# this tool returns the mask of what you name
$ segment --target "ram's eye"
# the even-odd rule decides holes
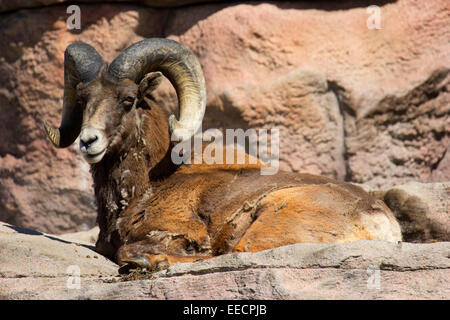
[[[77,96],[76,99],[76,104],[80,106],[83,106],[85,103],[85,99],[81,96]]]

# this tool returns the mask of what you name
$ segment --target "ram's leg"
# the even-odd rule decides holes
[[[133,269],[145,269],[149,271],[154,272],[162,270],[167,268],[174,264],[184,262],[193,262],[205,259],[212,258],[209,256],[173,256],[162,254],[149,254],[145,253],[139,256],[128,258],[122,259],[122,263],[124,263],[119,270],[120,273],[127,273]]]
[[[158,271],[169,267],[174,264],[182,262],[192,262],[210,258],[213,256],[203,255],[190,255],[174,254],[158,252],[158,248],[155,248],[155,245],[151,245],[147,239],[130,244],[126,244],[119,248],[116,257],[117,257],[117,261],[120,266],[119,273],[127,273],[133,269],[145,269],[152,272]]]

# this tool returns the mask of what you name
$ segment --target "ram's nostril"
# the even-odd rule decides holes
[[[93,137],[81,138],[80,139],[80,140],[82,147],[88,148],[91,144],[98,140],[98,136],[91,136]]]

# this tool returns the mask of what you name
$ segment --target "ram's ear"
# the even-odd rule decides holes
[[[159,86],[163,78],[161,77],[163,76],[161,72],[151,72],[147,74],[146,74],[139,84],[139,94],[141,98],[143,98],[150,94],[153,91]]]

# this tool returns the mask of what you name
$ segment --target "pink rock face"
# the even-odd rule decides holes
[[[404,183],[412,180],[427,181],[450,180],[450,171],[439,164],[449,146],[450,110],[448,91],[449,77],[450,45],[443,34],[449,34],[448,20],[449,4],[438,1],[423,7],[416,1],[402,1],[381,7],[380,30],[368,28],[366,7],[337,11],[305,10],[305,4],[282,4],[238,5],[217,10],[215,6],[206,6],[204,11],[192,8],[175,15],[173,29],[167,29],[172,38],[187,44],[197,52],[202,60],[209,92],[209,108],[214,114],[214,120],[224,123],[236,123],[245,127],[279,126],[283,129],[280,154],[283,169],[321,174],[379,187]],[[306,69],[322,78],[322,90],[317,87],[306,95],[308,86],[302,79],[291,77]],[[218,118],[216,109],[225,111],[222,118]],[[185,19],[192,14],[196,18]],[[199,21],[192,28],[193,21]],[[182,33],[179,28],[188,30]]]
[[[0,118],[0,219],[17,225],[54,233],[76,231],[95,224],[95,206],[88,165],[77,154],[78,144],[56,151],[46,139],[42,126],[44,119],[56,126],[60,122],[63,90],[63,60],[65,47],[73,41],[84,41],[95,47],[108,63],[122,50],[136,41],[150,37],[167,37],[182,42],[198,56],[205,74],[208,96],[204,128],[280,128],[280,169],[318,174],[367,184],[374,187],[388,187],[414,180],[425,182],[450,180],[448,154],[450,130],[449,77],[450,45],[449,2],[444,0],[424,2],[416,0],[404,0],[380,6],[380,29],[369,29],[366,22],[370,16],[365,7],[352,7],[336,4],[293,3],[203,4],[172,9],[153,9],[142,5],[122,4],[81,4],[81,30],[67,30],[67,3],[40,8],[32,1],[23,1],[22,6],[33,8],[3,13],[0,22]],[[154,96],[169,111],[177,110],[175,92],[166,81]]]

